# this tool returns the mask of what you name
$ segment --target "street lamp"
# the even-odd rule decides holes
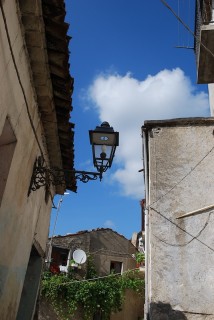
[[[107,169],[111,167],[115,152],[116,148],[119,144],[119,133],[114,131],[113,127],[110,127],[110,126],[108,122],[104,122],[99,126],[97,126],[95,130],[90,130],[89,132],[90,142],[92,146],[93,163],[98,172],[101,174],[101,180],[102,178],[102,173],[106,171]]]
[[[64,186],[69,185],[70,182],[77,179],[85,183],[91,180],[102,179],[103,172],[110,168],[112,164],[116,148],[119,144],[119,133],[114,131],[113,127],[110,126],[108,122],[103,122],[101,125],[96,127],[95,130],[89,130],[90,143],[92,145],[93,163],[98,172],[93,172],[73,170],[61,169],[56,167],[52,168],[47,167],[45,160],[42,156],[38,157],[35,162],[32,176],[31,181],[28,192],[28,197],[31,192],[36,190],[43,186],[49,188],[51,183],[55,186],[59,185]]]

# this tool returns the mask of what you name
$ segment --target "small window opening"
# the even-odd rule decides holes
[[[113,273],[121,273],[122,271],[122,262],[116,261],[111,261],[110,266],[110,272]]]
[[[51,263],[58,266],[67,266],[68,261],[69,251],[68,249],[56,247],[52,247],[52,250]]]

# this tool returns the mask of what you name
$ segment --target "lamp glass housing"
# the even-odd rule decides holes
[[[119,133],[114,131],[113,127],[110,127],[109,123],[108,122],[104,122],[100,125],[102,126],[97,126],[95,130],[90,130],[89,132],[90,142],[92,146],[93,162],[94,166],[97,168],[98,172],[104,172],[109,168],[111,167],[115,152],[116,148],[119,144]]]

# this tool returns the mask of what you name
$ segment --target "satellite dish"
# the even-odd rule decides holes
[[[85,263],[86,261],[86,254],[83,250],[79,249],[78,249],[74,251],[73,254],[73,258],[76,263],[81,264]]]

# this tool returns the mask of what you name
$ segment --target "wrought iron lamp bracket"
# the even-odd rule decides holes
[[[39,156],[36,160],[34,164],[33,172],[28,192],[28,197],[31,192],[31,191],[35,191],[41,187],[44,187],[49,188],[51,184],[55,186],[59,185],[64,186],[66,187],[66,183],[65,181],[70,178],[79,180],[84,183],[86,183],[91,180],[95,180],[100,179],[101,182],[102,178],[102,175],[103,171],[97,172],[80,171],[72,170],[65,170],[57,168],[49,168],[45,165],[45,161],[43,157]],[[67,177],[66,175],[67,172]]]

